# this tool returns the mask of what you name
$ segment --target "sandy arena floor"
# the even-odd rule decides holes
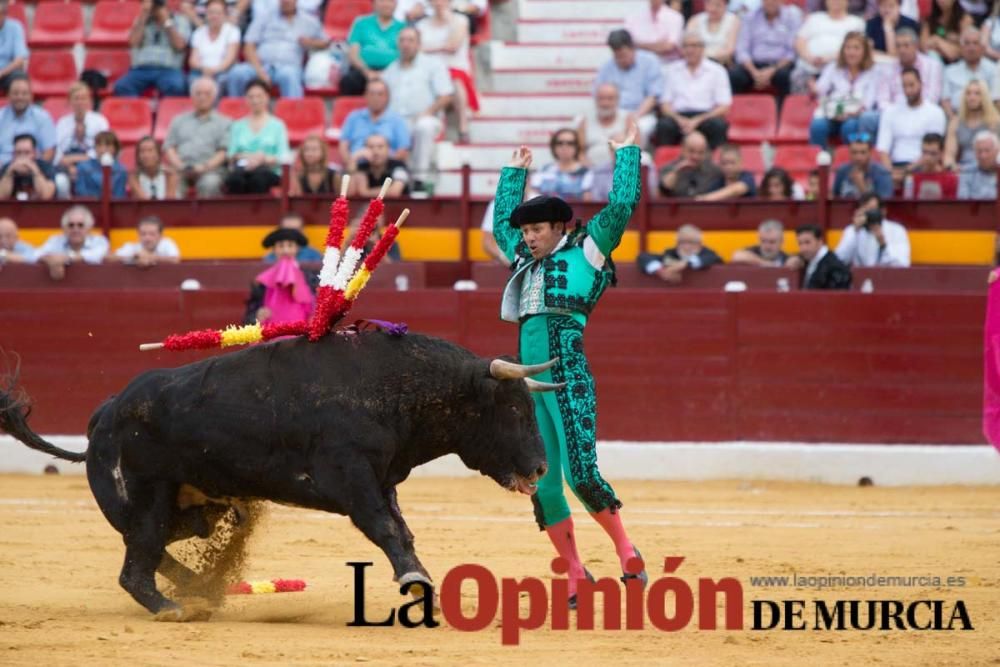
[[[182,624],[155,623],[116,583],[124,551],[120,539],[98,511],[83,477],[0,476],[0,665],[171,665],[498,664],[511,659],[533,665],[664,664],[693,665],[1000,665],[1000,487],[896,489],[759,483],[619,483],[615,486],[626,502],[625,519],[649,563],[674,554],[687,558],[677,573],[696,587],[698,577],[737,577],[743,584],[746,610],[743,631],[700,631],[695,620],[682,632],[568,631],[525,631],[519,647],[501,646],[499,620],[480,633],[462,633],[444,625],[436,629],[347,628],[353,612],[352,572],[344,562],[370,559],[367,605],[372,620],[401,604],[386,559],[343,518],[272,506],[251,543],[247,579],[302,578],[310,585],[305,593],[233,597],[209,622]],[[417,538],[418,553],[439,582],[447,570],[466,561],[484,564],[500,577],[549,576],[550,547],[531,520],[529,503],[481,479],[414,479],[400,486],[400,504]],[[751,631],[752,600],[945,599],[948,608],[963,599],[976,630],[967,632]],[[760,588],[751,585],[749,577],[792,574],[804,575],[965,576],[966,587],[851,589]],[[589,567],[598,576],[617,576],[617,563],[607,538],[585,515],[577,514],[578,536]],[[467,598],[463,607],[471,613],[475,599]]]

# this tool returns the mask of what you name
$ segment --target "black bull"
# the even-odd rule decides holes
[[[185,618],[183,609],[157,591],[154,574],[159,571],[170,579],[195,575],[164,550],[170,542],[206,532],[200,506],[182,508],[181,498],[265,500],[346,515],[389,558],[397,581],[431,580],[415,554],[412,535],[399,512],[395,488],[414,467],[450,453],[507,489],[529,492],[545,470],[545,457],[529,391],[555,388],[526,378],[541,369],[479,358],[463,348],[435,338],[412,334],[401,337],[375,332],[347,336],[330,336],[315,344],[300,338],[256,346],[176,368],[144,372],[96,410],[88,426],[89,447],[85,453],[66,452],[39,438],[27,424],[27,403],[17,399],[16,378],[0,391],[0,427],[28,446],[69,461],[85,462],[90,487],[105,517],[122,535],[127,549],[119,583],[144,608],[167,617]]]

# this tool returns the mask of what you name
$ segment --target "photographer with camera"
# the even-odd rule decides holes
[[[882,200],[875,192],[868,192],[859,199],[853,215],[852,224],[846,228],[835,251],[836,255],[845,263],[853,267],[910,267],[910,245],[905,226],[884,218],[884,205]]]
[[[140,11],[130,30],[128,39],[131,50],[132,64],[128,72],[114,85],[114,95],[125,97],[139,97],[147,88],[155,87],[161,96],[184,96],[187,91],[185,76],[183,70],[185,53],[191,30],[189,20],[181,15],[174,16],[166,5],[166,0],[143,0]]]

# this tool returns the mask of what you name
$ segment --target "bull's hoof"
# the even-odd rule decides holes
[[[417,572],[411,572],[405,574],[398,579],[400,586],[414,582],[422,582],[430,586],[433,593],[432,605],[435,616],[441,612],[440,603],[440,597],[431,580],[424,574]],[[422,597],[421,592],[415,587],[410,589],[411,596],[415,599]]]
[[[154,620],[160,622],[193,622],[206,621],[210,619],[212,614],[212,610],[207,601],[201,600],[193,600],[182,605],[178,605],[175,603],[154,615]]]

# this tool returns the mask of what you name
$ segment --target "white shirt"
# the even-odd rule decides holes
[[[451,13],[452,25],[438,25],[430,18],[421,19],[415,26],[420,34],[421,38],[421,48],[425,51],[437,50],[443,48],[448,44],[453,32],[468,23],[467,18],[457,13]],[[469,41],[468,33],[466,38],[456,51],[451,54],[443,53],[425,54],[429,57],[433,57],[440,60],[446,67],[466,72],[470,70]]]
[[[844,263],[856,267],[910,267],[911,258],[910,245],[905,227],[898,223],[887,219],[882,221],[882,230],[887,246],[881,250],[875,236],[863,228],[859,232],[853,224],[846,227],[835,252]]]
[[[84,148],[87,157],[94,157],[94,139],[98,133],[109,129],[109,122],[102,114],[88,110],[84,117],[84,138],[82,147],[75,136],[76,123],[75,116],[71,113],[60,118],[55,127],[56,135],[56,149],[54,163],[58,163],[63,156],[75,148]]]
[[[239,28],[228,22],[224,22],[218,37],[213,41],[210,36],[208,25],[203,25],[196,29],[191,39],[191,49],[197,51],[200,59],[201,67],[218,68],[224,60],[228,47],[233,44],[239,44],[241,40]]]
[[[179,258],[180,255],[178,247],[174,241],[162,236],[155,249],[154,255],[163,257]],[[124,260],[128,263],[134,262],[136,257],[142,249],[141,243],[137,242],[130,242],[125,244],[115,252],[116,257]]]
[[[912,163],[920,157],[922,150],[922,139],[925,134],[936,133],[944,136],[947,124],[946,116],[941,107],[922,99],[920,105],[912,108],[905,102],[892,105],[881,114],[878,131],[876,149],[884,154],[888,154],[892,163]]]
[[[617,135],[624,135],[626,131],[626,118],[629,112],[618,109],[614,121],[608,126],[602,125],[598,120],[596,106],[591,106],[586,113],[579,116],[574,120],[574,125],[579,126],[581,122],[585,121],[585,132],[587,144],[584,148],[590,164],[594,166],[610,162],[612,158],[608,145],[608,141]]]
[[[732,102],[732,94],[728,75],[725,67],[705,57],[693,73],[688,67],[687,62],[682,60],[666,66],[664,73],[665,87],[661,102],[669,103],[674,112],[705,112],[720,106],[729,106]]]
[[[651,43],[665,40],[675,45],[675,49],[662,58],[663,62],[675,60],[679,55],[679,49],[684,27],[684,15],[665,5],[658,10],[655,19],[648,7],[626,17],[624,27],[630,34],[634,43]]]
[[[859,73],[855,79],[851,80],[848,70],[837,66],[837,62],[831,62],[826,65],[816,83],[816,90],[820,98],[843,99],[850,98],[858,100],[863,104],[864,110],[871,111],[884,107],[888,104],[889,92],[888,87],[882,76],[883,72],[879,67],[874,66]],[[821,105],[816,113],[823,111]]]
[[[109,250],[109,244],[107,238],[100,234],[88,234],[80,251],[80,255],[84,262],[91,264],[100,264]],[[52,254],[69,254],[70,248],[64,234],[60,233],[50,237],[37,252],[35,256],[39,258]]]
[[[834,20],[825,12],[816,12],[808,15],[799,31],[797,37],[805,38],[809,55],[813,57],[821,57],[829,59],[836,59],[845,36],[852,31],[858,31],[865,34],[865,21],[858,16],[848,15],[841,19]]]
[[[400,58],[395,61],[381,73],[381,78],[386,84],[390,91],[389,109],[399,114],[408,120],[414,118],[432,106],[438,98],[454,94],[454,87],[449,74],[440,60],[423,53],[417,53],[409,65],[405,66]]]
[[[739,30],[739,21],[736,15],[730,12],[724,14],[716,31],[712,32],[709,28],[709,18],[707,12],[702,12],[692,17],[687,24],[687,29],[700,35],[704,42],[706,56],[711,57],[726,47],[733,32]],[[735,50],[735,40],[733,46]]]

